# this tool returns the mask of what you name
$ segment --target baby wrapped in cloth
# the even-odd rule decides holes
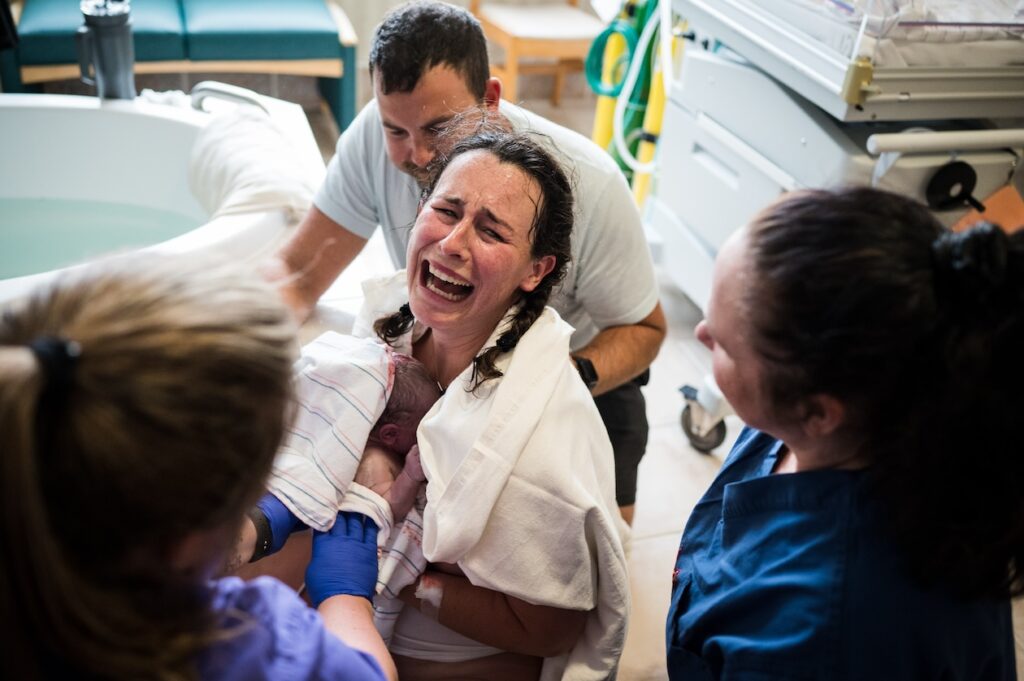
[[[541,679],[603,680],[614,676],[624,640],[629,604],[628,582],[622,540],[629,534],[614,501],[614,473],[611,447],[593,402],[568,359],[571,328],[548,307],[521,339],[515,351],[498,360],[503,378],[476,392],[465,390],[472,368],[459,376],[423,419],[416,434],[427,483],[427,502],[395,529],[386,545],[379,578],[385,583],[374,604],[379,628],[386,639],[403,605],[392,597],[423,570],[426,561],[456,564],[472,583],[534,603],[590,612],[584,633],[570,653],[544,660]],[[408,299],[404,271],[364,283],[365,303],[352,333],[372,335],[372,321],[392,312]],[[418,324],[395,344],[398,352],[411,352],[412,339],[424,331]],[[483,346],[493,345],[502,325]]]
[[[393,524],[392,506],[381,495],[354,481],[372,437],[376,449],[398,446],[401,451],[392,452],[401,464],[415,440],[415,430],[421,416],[437,398],[440,389],[424,372],[402,371],[402,381],[395,379],[398,362],[418,364],[410,358],[398,355],[380,342],[327,332],[304,347],[296,368],[297,413],[278,452],[267,488],[303,525],[322,531],[330,530],[340,509],[366,513],[381,529],[381,541],[386,540]]]

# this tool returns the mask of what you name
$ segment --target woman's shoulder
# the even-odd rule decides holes
[[[670,614],[670,656],[681,669],[708,668],[723,663],[736,678],[975,678],[1012,679],[1015,662],[1009,603],[990,600],[966,601],[940,589],[920,585],[906,570],[897,547],[887,540],[873,513],[856,502],[856,492],[858,476],[827,476],[844,484],[832,489],[834,503],[812,508],[800,503],[793,509],[772,498],[752,500],[750,506],[724,511],[721,524],[701,524],[701,533],[684,535],[675,614]],[[753,482],[785,482],[799,497],[804,482],[815,482],[815,476],[788,475],[757,479]],[[727,635],[715,619],[726,610],[731,613]],[[718,649],[717,662],[701,654]],[[774,491],[748,488],[748,492]]]
[[[379,667],[369,655],[348,647],[324,628],[321,618],[291,589],[276,579],[265,576],[246,582],[235,576],[214,581],[211,607],[227,635],[202,654],[199,661],[200,678],[224,681],[294,679],[346,679],[357,681],[385,678]]]
[[[1014,679],[1015,658],[1010,604],[1008,600],[985,598],[965,598],[942,586],[923,583],[909,571],[902,553],[885,531],[885,519],[872,509],[865,511],[851,529],[848,554],[843,566],[846,575],[843,605],[843,629],[851,635],[850,644],[858,653],[850,653],[850,667],[862,670],[857,678],[971,678]]]
[[[551,305],[546,305],[533,323],[524,335],[524,339],[528,336],[536,342],[547,344],[554,344],[560,349],[563,345],[568,349],[568,344],[574,330],[572,326],[562,318],[560,314]],[[568,359],[568,351],[564,354]]]
[[[782,442],[773,436],[745,425],[744,425],[730,449],[723,462],[721,470],[716,479],[724,482],[753,477],[759,477],[765,474],[765,468],[770,470],[782,446]]]

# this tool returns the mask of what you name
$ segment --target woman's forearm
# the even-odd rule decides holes
[[[374,626],[372,604],[364,597],[348,595],[339,595],[327,599],[318,608],[326,629],[349,646],[370,654],[378,663],[389,681],[395,681],[398,676],[393,661],[379,633]]]
[[[568,652],[577,642],[585,626],[588,612],[535,605],[497,591],[473,585],[465,576],[428,571],[420,578],[427,590],[439,586],[442,594],[439,609],[416,598],[414,587],[409,587],[400,594],[403,601],[429,615],[434,615],[441,624],[463,635],[485,644],[511,652],[542,657],[552,657]]]

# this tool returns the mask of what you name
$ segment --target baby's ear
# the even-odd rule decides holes
[[[378,437],[382,444],[390,448],[394,447],[397,441],[401,431],[400,427],[396,424],[392,423],[386,423],[379,427],[378,432]]]

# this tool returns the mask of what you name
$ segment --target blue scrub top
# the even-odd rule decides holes
[[[1016,679],[1010,606],[1008,600],[963,601],[941,590],[916,585],[884,530],[885,518],[866,493],[864,471],[827,470],[771,475],[783,443],[757,431],[745,428],[719,474],[690,517],[680,545],[667,624],[669,678],[696,681],[708,679],[1000,679]]]

